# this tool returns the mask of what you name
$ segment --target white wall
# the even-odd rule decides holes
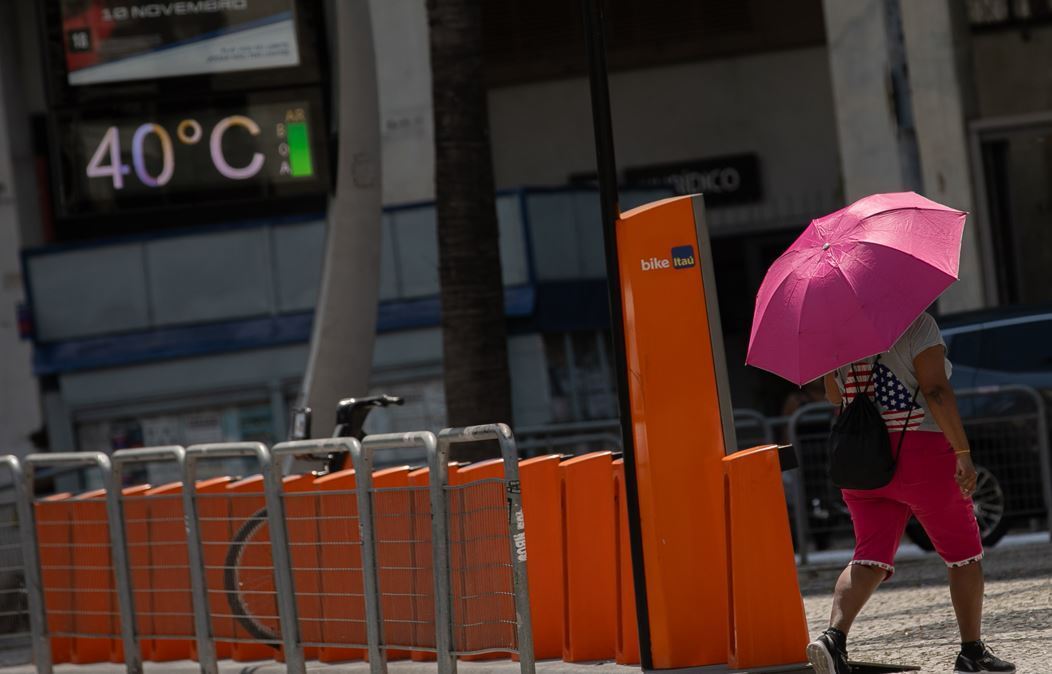
[[[617,159],[620,168],[746,153],[759,154],[765,199],[763,204],[723,208],[713,214],[717,231],[723,222],[747,225],[751,215],[777,219],[778,214],[819,216],[822,208],[835,207],[840,184],[836,132],[828,63],[825,48],[813,48],[614,73],[610,79]],[[570,173],[595,171],[595,162],[588,82],[584,77],[499,88],[490,92],[490,110],[497,187],[565,184]],[[788,217],[779,224],[800,223],[799,218]]]

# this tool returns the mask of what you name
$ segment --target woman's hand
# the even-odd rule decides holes
[[[966,498],[970,497],[976,488],[977,474],[976,470],[972,461],[970,453],[965,452],[956,455],[956,464],[955,479],[961,491],[962,495]]]

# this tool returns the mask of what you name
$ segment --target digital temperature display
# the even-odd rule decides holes
[[[182,203],[200,204],[218,200],[263,199],[324,193],[326,189],[324,146],[314,104],[306,99],[275,102],[252,102],[243,105],[213,106],[176,112],[145,111],[113,118],[106,115],[73,117],[59,121],[60,146],[63,150],[60,211],[72,215],[123,211],[127,209],[161,208]]]

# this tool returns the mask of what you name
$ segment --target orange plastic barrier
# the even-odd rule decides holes
[[[729,665],[733,670],[800,663],[804,660],[808,636],[805,612],[799,588],[777,447],[765,446],[735,453],[723,459],[727,521],[727,548],[730,613]]]
[[[617,627],[615,661],[623,665],[636,665],[640,663],[640,650],[630,543],[624,464],[623,458],[613,462],[614,469],[617,554],[616,574],[618,591],[617,596]]]
[[[413,587],[414,572],[406,570],[420,565],[413,542],[414,522],[407,510],[411,492],[386,492],[372,498],[372,516],[376,526],[373,534],[377,541],[377,572],[381,595],[381,609],[384,615],[384,644],[411,644],[414,631],[421,627],[406,620],[416,619],[412,593],[417,590]],[[404,489],[409,487],[409,466],[397,466],[372,473],[372,489]],[[406,650],[387,650],[387,660],[406,660],[415,654]],[[425,565],[430,569],[429,556]]]
[[[494,579],[500,573],[499,565],[510,563],[505,514],[494,516],[494,511],[478,509],[505,503],[503,486],[495,484],[477,489],[496,489],[500,496],[462,490],[452,490],[449,507],[450,523],[451,586],[454,603],[452,607],[454,624],[461,624],[460,634],[453,633],[460,650],[480,650],[515,641],[514,626],[499,622],[501,616],[515,616],[513,597],[505,595],[499,600],[494,593],[499,586],[495,586]],[[504,459],[496,458],[462,466],[450,476],[450,485],[465,485],[483,480],[502,479],[504,475]],[[498,652],[460,656],[463,661],[480,661],[506,659],[507,655]]]
[[[327,644],[364,640],[364,601],[339,596],[345,594],[363,594],[357,500],[355,494],[334,494],[319,496],[318,511],[321,517],[320,525],[323,529],[322,539],[329,543],[321,548],[319,557],[320,565],[328,570],[320,576],[320,585],[323,593],[321,609],[324,620],[321,624],[321,641]],[[355,470],[347,469],[316,478],[314,485],[320,491],[348,491],[356,489]],[[319,658],[324,664],[363,659],[367,656],[365,649],[324,646],[319,649]]]
[[[150,576],[151,552],[149,543],[148,500],[143,498],[134,498],[124,500],[123,508],[128,561],[131,571],[131,580],[133,600],[135,608],[137,628],[143,660],[152,660],[154,642],[149,636],[155,634],[153,626],[154,614],[158,609],[155,595]],[[123,660],[123,642],[118,638],[113,644],[115,652],[111,654],[111,659],[118,661]]]
[[[72,500],[72,543],[73,628],[76,633],[100,636],[75,636],[72,641],[70,661],[75,664],[87,664],[110,661],[123,662],[123,645],[120,638],[119,609],[115,590],[105,496],[107,491],[99,489],[76,496]],[[149,488],[145,485],[124,490],[125,497],[140,494]]]
[[[220,497],[225,494],[228,486],[232,481],[228,476],[197,482],[196,493],[202,496],[197,503],[198,516],[206,583],[216,655],[220,659],[231,658],[234,644],[228,640],[234,633],[233,620],[228,617],[230,610],[223,591],[224,584],[223,569],[227,548],[224,543],[228,544],[232,537],[229,499]],[[192,654],[197,660],[196,642]]]
[[[264,523],[255,532],[244,547],[238,566],[238,575],[240,596],[250,614],[277,635],[280,643],[280,631],[273,573],[273,562],[270,544],[269,527]],[[229,544],[246,521],[265,507],[262,475],[254,475],[228,485],[230,520],[229,534],[225,540]],[[275,659],[278,649],[262,643],[250,643],[253,638],[238,621],[232,620],[234,637],[239,640],[234,642],[231,656],[234,661],[241,662]],[[223,613],[231,615],[231,608],[227,604]],[[226,605],[226,595],[224,590],[223,598]],[[223,592],[224,586],[220,584],[219,589]]]
[[[415,515],[411,520],[411,540],[415,541],[412,548],[415,569],[411,577],[411,590],[413,594],[414,643],[428,643],[433,645],[435,638],[434,591],[431,538],[430,497],[428,491],[424,489],[413,493]],[[410,472],[409,481],[411,487],[429,487],[429,468],[423,468]],[[436,657],[434,652],[424,651],[413,651],[411,656],[414,661],[434,661]],[[448,467],[448,483],[454,485],[459,465],[451,462]],[[382,575],[380,587],[384,587]]]
[[[72,505],[69,493],[60,493],[37,501],[34,505],[41,572],[41,581],[44,588],[44,597],[49,633],[54,634],[68,634],[74,632],[72,619],[73,599],[72,568],[73,560],[72,539]],[[51,641],[52,658],[54,665],[69,662],[71,655],[72,637],[52,636]]]
[[[571,459],[560,464],[563,527],[564,567],[563,571],[565,603],[564,614],[563,659],[568,662],[578,662],[613,659],[615,655],[617,598],[617,582],[614,561],[617,557],[614,507],[612,458],[610,452],[596,452]]]
[[[185,525],[183,521],[184,511],[181,499],[182,482],[174,482],[151,489],[145,496],[158,498],[145,500],[148,504],[149,569],[147,583],[152,592],[148,593],[151,609],[155,613],[150,622],[150,634],[170,636],[188,634],[188,639],[153,639],[149,660],[161,662],[189,659],[194,651],[194,636],[193,611]]]
[[[316,495],[309,493],[315,491],[315,476],[310,474],[286,476],[283,481],[285,495],[285,511],[290,560],[292,567],[301,642],[321,642],[321,629],[324,619],[321,606],[321,587],[319,537],[322,531],[318,521],[318,500]],[[303,651],[305,659],[316,660],[320,654],[317,646],[304,646]],[[282,648],[273,655],[278,662],[285,662],[285,654]]]
[[[563,563],[560,466],[561,455],[545,455],[520,462],[519,468],[524,516],[526,524],[527,565],[531,618],[533,632],[535,657],[539,660],[562,658],[562,646],[564,609]]]

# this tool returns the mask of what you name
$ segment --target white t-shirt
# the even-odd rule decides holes
[[[908,418],[908,431],[941,431],[928,409],[923,393],[918,391],[914,359],[922,352],[939,344],[945,349],[945,344],[934,318],[926,313],[922,313],[888,351],[876,357],[871,357],[840,368],[835,373],[837,383],[847,405],[863,389],[876,403],[890,432],[903,431]],[[952,374],[952,364],[944,357],[947,378]],[[876,372],[872,371],[876,361]]]

